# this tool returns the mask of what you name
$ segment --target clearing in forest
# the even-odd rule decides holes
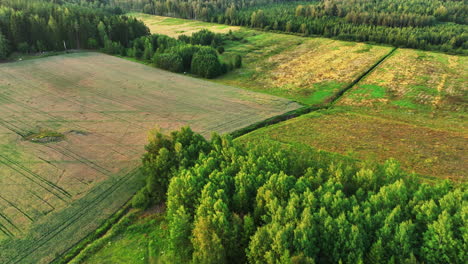
[[[213,23],[204,22],[193,20],[183,19],[152,15],[140,13],[129,13],[126,15],[134,17],[144,22],[149,29],[152,34],[161,34],[176,38],[181,35],[190,35],[195,32],[199,31],[203,29],[207,29],[213,32],[218,33],[228,33],[231,29],[231,31],[235,31],[240,29],[240,27]]]
[[[100,225],[102,221],[117,210],[141,185],[141,175],[137,169],[149,130],[157,126],[167,132],[187,125],[206,136],[213,131],[227,133],[273,116],[299,108],[298,104],[287,100],[263,94],[255,93],[164,71],[133,62],[98,53],[81,52],[71,54],[4,64],[0,64],[0,263],[45,263],[53,259]]]

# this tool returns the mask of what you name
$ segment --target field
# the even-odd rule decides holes
[[[390,57],[344,96],[343,96],[338,105],[349,106],[354,110],[360,111],[443,130],[458,131],[466,131],[467,127],[466,117],[468,98],[468,57],[450,55],[406,49],[399,49]]]
[[[227,74],[217,79],[220,83],[227,84],[285,97],[307,105],[316,105],[329,103],[337,93],[343,90],[360,77],[390,52],[392,48],[388,47],[341,41],[322,38],[307,38],[296,36],[248,30],[243,29],[234,34],[242,37],[243,41],[236,41],[228,42],[223,57],[228,58],[236,54],[241,55],[243,59],[243,67]]]
[[[468,134],[466,118],[467,114],[467,57],[405,49],[399,49],[361,80],[340,98],[334,109],[306,115],[247,135],[245,140],[255,141],[262,138],[289,144],[305,144],[318,149],[350,156],[361,159],[370,159],[380,162],[390,158],[396,158],[406,170],[433,177],[450,179],[464,183],[468,172],[466,150]]]
[[[202,29],[207,29],[213,32],[220,33],[228,33],[230,30],[235,31],[239,29],[239,27],[235,26],[222,25],[213,23],[201,22],[200,21],[183,19],[166,17],[160,16],[156,16],[140,13],[128,13],[129,16],[135,17],[144,22],[153,34],[161,34],[166,35],[177,38],[180,35],[189,35]]]
[[[225,51],[222,55],[222,60],[231,61],[234,55],[241,55],[243,60],[243,67],[220,77],[215,80],[217,82],[284,97],[309,105],[328,103],[338,91],[342,90],[358,78],[391,51],[390,47],[351,42],[340,41],[322,38],[306,38],[299,36],[279,34],[217,24],[181,19],[130,13],[132,15],[142,19],[152,32],[172,36],[177,36],[181,34],[190,34],[204,28],[220,33],[228,33],[231,29],[238,40],[230,40],[225,43]]]
[[[227,133],[265,119],[301,107],[294,102],[263,94],[259,94],[167,72],[129,61],[98,53],[80,52],[65,55],[5,64],[0,65],[0,263],[45,263],[56,257],[101,224],[103,220],[118,209],[141,185],[141,175],[137,169],[149,129],[157,126],[166,131],[189,125],[196,131],[208,136],[213,131]]]
[[[464,180],[466,172],[466,153],[467,125],[466,118],[468,66],[466,57],[407,49],[398,49],[391,53],[392,48],[388,47],[320,38],[306,38],[299,36],[266,32],[242,28],[232,33],[235,37],[225,43],[225,51],[221,56],[228,62],[235,53],[242,56],[244,66],[216,79],[215,82],[280,96],[308,105],[317,105],[329,102],[341,90],[347,88],[357,81],[334,105],[340,114],[313,114],[255,132],[252,140],[257,140],[263,136],[285,143],[307,144],[315,148],[357,157],[364,159],[370,158],[380,161],[390,158],[397,158],[405,169],[432,176]],[[161,17],[151,16],[145,21],[151,21],[157,33]],[[188,22],[179,19],[172,22],[186,26]]]
[[[372,160],[380,163],[391,158],[397,159],[403,168],[407,171],[438,178],[447,178],[458,182],[465,181],[468,170],[468,162],[466,154],[466,134],[431,129],[389,119],[345,111],[341,109],[334,109],[315,112],[255,131],[240,138],[243,141],[257,142],[260,140],[273,141],[295,146],[307,145],[316,149],[340,154],[363,160]]]

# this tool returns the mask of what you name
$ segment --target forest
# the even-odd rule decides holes
[[[402,171],[397,162],[390,160],[382,165],[338,159],[315,152],[298,153],[286,147],[259,142],[254,145],[235,142],[228,136],[212,135],[210,142],[187,127],[167,135],[153,130],[143,158],[143,170],[147,176],[146,185],[133,199],[133,207],[146,208],[153,204],[165,202],[167,206],[168,231],[165,240],[164,258],[171,263],[463,263],[466,259],[466,209],[467,193],[464,186],[458,186],[448,181],[432,185],[420,182],[418,178]]]
[[[468,19],[466,15],[468,8],[464,1],[418,0],[386,0],[374,1],[356,0],[350,1],[340,0],[284,1],[280,0],[208,1],[192,1],[178,0],[174,1],[156,0],[110,0],[109,5],[121,7],[126,10],[140,11],[150,14],[187,18],[233,25],[247,26],[260,29],[302,34],[308,36],[318,35],[328,37],[335,37],[342,40],[387,44],[402,47],[441,51],[462,54],[466,53],[468,36],[466,32]]]
[[[201,77],[212,78],[225,73],[241,63],[234,62],[221,62],[218,55],[222,50],[223,36],[205,30],[195,33],[192,37],[184,36],[179,40],[163,35],[150,35],[149,29],[139,20],[121,15],[121,8],[110,8],[108,4],[99,1],[79,2],[69,1],[60,4],[43,0],[32,1],[22,0],[7,0],[0,2],[0,60],[8,58],[11,52],[30,53],[49,51],[62,51],[66,49],[98,49],[106,53],[131,57],[148,63],[152,63],[160,68],[175,72],[190,72]]]

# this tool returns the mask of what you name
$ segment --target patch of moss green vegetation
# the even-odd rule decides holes
[[[418,107],[417,105],[412,102],[408,100],[404,99],[405,100],[398,100],[392,101],[392,104],[397,106],[412,109],[417,109]]]
[[[324,82],[326,83],[315,84],[314,86],[315,92],[313,92],[311,96],[305,99],[299,101],[305,104],[312,105],[314,105],[322,103],[326,101],[334,95],[337,91],[343,87],[343,85],[339,83],[335,82]]]
[[[372,48],[372,46],[370,45],[366,45],[365,47],[354,52],[359,53],[363,53],[370,52]]]
[[[32,142],[41,143],[57,142],[63,140],[65,137],[65,135],[61,133],[55,131],[47,130],[42,130],[40,131],[31,133],[24,138]]]
[[[143,216],[130,218],[122,229],[101,242],[95,241],[102,245],[96,245],[96,253],[92,255],[89,259],[85,259],[83,263],[93,264],[130,263],[136,264],[157,263],[158,255],[163,252],[164,246],[162,243],[163,239],[165,223],[163,216],[159,214],[155,214],[144,217]]]

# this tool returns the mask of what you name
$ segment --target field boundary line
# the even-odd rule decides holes
[[[364,79],[376,69],[383,63],[384,63],[386,59],[393,55],[398,48],[394,47],[391,51],[382,57],[374,64],[367,70],[362,74],[360,75],[352,82],[343,89],[342,89],[333,96],[330,101],[329,105],[334,105],[345,93],[351,89],[362,80]]]

